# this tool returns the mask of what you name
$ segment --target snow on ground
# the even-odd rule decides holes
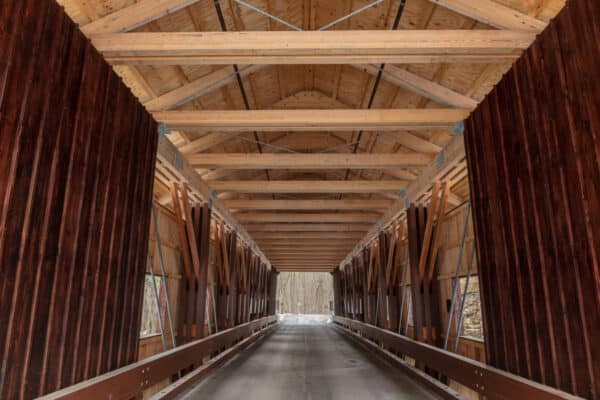
[[[332,322],[332,315],[310,314],[278,314],[278,318],[279,322],[283,324],[294,325],[320,325],[327,324]]]

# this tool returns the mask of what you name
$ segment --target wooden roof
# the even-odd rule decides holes
[[[513,60],[564,4],[564,0],[406,0],[378,0],[347,0],[219,0],[224,25],[228,32],[255,31],[254,36],[213,35],[195,36],[190,32],[223,32],[219,16],[213,0],[58,0],[104,54],[127,85],[155,116],[173,129],[169,137],[218,196],[248,230],[275,267],[333,270],[362,237],[362,244],[399,214],[405,199],[424,201],[433,179],[452,178],[454,205],[468,197],[462,142],[438,157],[443,148],[459,140],[451,128],[474,108],[509,69]],[[305,31],[314,31],[364,6],[361,12],[330,27],[326,33],[293,32],[290,27],[262,14],[267,13]],[[400,110],[392,114],[353,114],[359,109]],[[156,184],[156,198],[167,203],[169,196],[163,184]],[[391,40],[376,32],[389,32],[400,14],[399,26]],[[176,113],[206,110],[238,110],[242,113]],[[319,64],[303,64],[315,54],[336,55],[330,59],[314,58]],[[228,59],[249,63],[236,65],[241,78],[238,83],[233,65],[226,65]],[[134,36],[124,32],[152,33],[169,32],[163,36]],[[278,65],[256,56],[277,54]],[[399,60],[400,64],[386,63],[379,79],[380,60]],[[315,240],[331,244],[316,251]],[[257,113],[253,110],[284,110],[278,113]],[[429,110],[420,121],[417,109]],[[359,161],[354,155],[375,155]],[[270,36],[263,31],[286,31]],[[204,65],[211,56],[216,65]],[[456,35],[448,30],[465,30]],[[336,110],[321,113],[309,110]]]

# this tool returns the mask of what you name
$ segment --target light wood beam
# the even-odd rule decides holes
[[[179,150],[184,154],[191,154],[201,152],[206,150],[217,145],[226,141],[233,137],[239,135],[236,133],[223,133],[217,132],[215,133],[209,133],[202,137],[180,147]]]
[[[391,201],[387,200],[227,200],[223,203],[230,209],[245,210],[377,210],[386,209],[391,205]]]
[[[433,3],[451,10],[457,13],[488,25],[501,29],[539,33],[547,26],[547,23],[529,15],[523,13],[492,0],[429,0]]]
[[[313,224],[248,224],[244,227],[250,232],[270,231],[291,232],[316,231],[329,232],[346,232],[367,231],[371,228],[372,224]]]
[[[306,31],[300,32],[280,31],[210,32],[113,33],[93,35],[92,42],[108,61],[117,64],[166,64],[170,65],[187,64],[297,64],[418,63],[482,62],[487,63],[512,61],[534,41],[535,35],[528,32],[483,30],[409,30],[395,31],[379,30],[373,31],[362,30],[358,31]]]
[[[329,269],[336,265],[338,260],[334,259],[328,260],[305,260],[299,259],[297,260],[289,260],[289,262],[282,260],[277,260],[274,264],[282,267],[283,268],[290,267],[295,268],[299,265],[304,266],[311,267],[315,265],[318,267],[325,266],[330,266]]]
[[[442,150],[442,147],[422,138],[407,132],[399,132],[394,135],[394,140],[399,144],[409,149],[413,150],[417,152],[437,154]]]
[[[363,233],[345,232],[328,233],[326,232],[295,232],[297,233],[289,232],[261,232],[253,234],[253,238],[259,241],[279,239],[291,239],[295,240],[308,239],[328,239],[332,240],[353,239],[357,241],[363,236]]]
[[[296,223],[301,222],[308,223],[312,222],[325,223],[375,223],[382,214],[372,213],[285,213],[238,213],[234,216],[242,223]]]
[[[341,252],[345,256],[347,253],[347,246],[328,247],[306,246],[302,247],[284,246],[279,247],[263,247],[264,251],[268,254],[274,252],[296,253],[313,252],[319,253],[323,252],[324,253]]]
[[[213,169],[218,169],[222,168],[243,170],[260,169],[379,169],[406,168],[417,168],[427,166],[433,158],[428,154],[408,153],[398,153],[384,154],[364,153],[356,154],[350,153],[320,154],[258,153],[205,153],[197,155],[188,156],[188,162],[192,165],[200,168]]]
[[[335,131],[364,130],[397,131],[401,129],[427,129],[437,127],[450,127],[468,117],[471,111],[464,109],[372,109],[366,110],[336,109],[332,110],[235,110],[169,111],[152,113],[155,119],[166,124],[173,129],[218,130],[220,132],[282,131]]]
[[[397,192],[407,187],[409,182],[396,180],[380,181],[310,181],[293,180],[289,181],[210,181],[206,183],[212,188],[224,192],[253,193],[362,193],[385,192]]]
[[[278,255],[272,255],[271,257],[274,263],[279,262],[284,262],[307,261],[328,261],[335,262],[340,260],[343,256],[340,257],[334,254],[329,255],[325,255],[317,254],[313,255],[304,253],[305,254],[293,255],[284,255],[286,254]]]
[[[198,2],[200,0],[142,0],[96,20],[81,27],[82,32],[87,36],[102,33],[113,33],[129,31],[146,24],[159,18],[177,11]]]
[[[235,72],[232,66],[227,66],[206,75],[158,97],[145,103],[144,105],[148,111],[153,112],[170,110],[220,88],[230,84],[236,81]],[[240,76],[244,77],[257,71],[265,67],[260,65],[246,66],[239,69]]]
[[[399,179],[410,181],[415,181],[417,177],[415,174],[406,170],[400,169],[389,169],[382,171],[386,174]]]
[[[304,240],[296,242],[292,240],[285,239],[280,241],[268,241],[263,243],[264,249],[289,249],[298,251],[299,250],[304,250],[308,248],[321,249],[333,249],[346,248],[348,245],[353,244],[352,240],[348,239],[344,241],[336,241],[333,239],[326,241],[321,242],[320,240]]]
[[[316,272],[329,273],[334,271],[335,267],[314,268],[312,267],[282,267],[277,269],[275,269],[279,272]]]
[[[285,238],[265,240],[263,241],[258,240],[262,246],[271,247],[297,246],[302,247],[318,246],[333,247],[343,247],[356,244],[352,239],[341,239],[333,237],[325,239],[316,239],[306,238],[298,240],[294,239]]]
[[[421,77],[402,68],[392,65],[386,65],[381,77],[387,81],[402,87],[445,106],[472,110],[479,104],[476,100],[445,87],[437,83]],[[377,75],[379,71],[379,67],[371,64],[365,65],[354,65],[354,67],[365,71],[373,75]]]

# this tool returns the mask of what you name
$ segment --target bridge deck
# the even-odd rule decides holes
[[[284,323],[269,337],[254,347],[245,351],[227,365],[215,372],[185,395],[184,399],[259,400],[380,399],[438,399],[438,397],[412,381],[398,369],[390,366],[364,351],[345,338],[332,327],[325,325],[304,325]]]

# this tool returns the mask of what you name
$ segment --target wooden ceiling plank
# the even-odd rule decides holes
[[[330,180],[316,181],[291,180],[289,181],[231,181],[208,181],[207,184],[214,189],[223,192],[254,193],[362,193],[385,192],[398,192],[408,186],[408,182],[397,180],[367,181],[334,181]]]
[[[342,109],[320,110],[283,110],[279,109],[269,110],[213,110],[191,111],[169,111],[152,113],[157,121],[164,123],[173,129],[183,129],[190,128],[212,130],[223,132],[282,131],[344,131],[361,129],[366,130],[388,130],[411,129],[439,127],[451,127],[457,122],[465,119],[470,114],[470,110],[464,109],[368,109],[356,110]]]
[[[113,33],[130,31],[164,16],[175,12],[198,2],[200,0],[142,0],[131,5],[96,20],[81,27],[82,32],[87,36],[103,33]]]
[[[529,15],[523,13],[492,0],[428,0],[433,3],[451,10],[457,13],[496,28],[509,30],[539,33],[547,26],[547,23]]]
[[[108,61],[117,64],[266,64],[330,64],[432,62],[464,62],[468,60],[483,62],[495,62],[499,59],[512,60],[535,40],[535,33],[512,31],[480,30],[433,30],[371,31],[367,30],[337,31],[308,31],[298,32],[276,31],[214,32],[159,32],[113,33],[93,35],[92,42]]]

